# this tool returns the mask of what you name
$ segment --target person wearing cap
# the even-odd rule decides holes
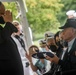
[[[60,68],[60,70],[62,71],[55,73],[59,75],[59,73],[62,73],[62,75],[68,74],[66,75],[70,74],[71,75],[74,73],[76,73],[76,19],[68,19],[65,24],[64,26],[58,28],[63,29],[63,39],[68,42],[68,47],[64,55],[63,59],[58,58],[55,54],[53,58],[52,58],[48,56],[46,56],[46,59],[59,65],[60,65],[61,70]]]
[[[45,38],[45,42],[46,41],[48,37],[53,37],[54,35],[55,34],[49,31],[46,31],[44,35]]]
[[[68,18],[69,19],[74,18],[74,15],[73,15],[75,12],[75,10],[70,10],[66,12],[66,14]]]

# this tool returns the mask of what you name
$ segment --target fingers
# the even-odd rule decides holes
[[[4,15],[1,16],[3,17],[5,22],[12,22],[13,20],[12,16],[12,12],[11,12],[8,10],[6,10]]]
[[[10,10],[6,10],[5,13],[5,15],[9,15],[8,16],[12,15],[12,12]]]
[[[55,54],[53,58],[52,58],[48,56],[46,56],[46,59],[57,64],[58,64],[59,60],[59,59]]]
[[[51,56],[50,58],[47,54],[45,58],[48,60],[52,59],[51,58]]]
[[[3,16],[2,14],[3,17],[7,15],[10,16],[11,15],[12,17],[12,12],[10,10],[6,10],[4,14]]]
[[[56,62],[57,60],[57,56],[55,54],[53,58],[52,58],[47,55],[45,58],[50,61],[52,62]]]

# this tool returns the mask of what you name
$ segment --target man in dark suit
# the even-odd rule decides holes
[[[13,32],[17,32],[18,31],[14,26],[12,23],[12,15],[10,11],[9,10],[5,11],[5,8],[3,4],[2,3],[1,1],[0,3],[0,23],[1,25],[2,23],[2,27],[0,24],[0,73],[2,75],[6,75],[4,74],[9,75],[24,75],[23,72],[23,68],[21,60],[17,47],[15,43],[11,37],[11,35]],[[3,26],[4,23],[6,25]]]
[[[53,58],[52,58],[48,56],[45,58],[47,59],[54,63],[58,64],[59,65],[60,65],[61,70],[61,74],[64,75],[68,75],[69,74],[73,75],[73,73],[76,73],[76,19],[68,19],[64,26],[60,27],[60,29],[63,29],[63,39],[68,42],[68,47],[64,55],[63,59],[58,58],[55,54]],[[56,75],[59,75],[59,71],[58,74]]]

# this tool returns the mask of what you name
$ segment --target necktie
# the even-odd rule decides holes
[[[63,58],[64,61],[68,56],[68,48],[67,48]]]
[[[16,37],[25,51],[26,52],[24,40],[19,36],[17,35],[15,35],[15,39]],[[26,62],[26,67],[28,67],[29,66],[29,62]]]
[[[23,40],[20,36],[16,35],[15,34],[15,39],[16,37],[25,51],[26,51],[25,46],[25,44]]]

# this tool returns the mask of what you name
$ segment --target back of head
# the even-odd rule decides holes
[[[16,20],[15,20],[11,23],[20,25],[18,21]]]
[[[46,43],[48,46],[54,44],[55,44],[55,42],[54,37],[48,37],[46,41]]]
[[[32,44],[29,48],[29,50],[32,50],[34,48],[40,49],[37,47],[39,46],[33,45]]]
[[[55,39],[57,38],[55,37],[59,37],[60,31],[59,31],[55,33],[54,38]]]
[[[40,39],[39,42],[40,47],[45,47],[46,45],[46,41],[44,39]]]
[[[46,41],[48,37],[54,37],[54,33],[50,32],[51,31],[47,31],[46,33],[45,31],[44,37],[45,35],[45,39]]]
[[[56,44],[58,44],[56,43],[60,41],[59,37],[60,31],[59,31],[55,33],[54,38]]]

